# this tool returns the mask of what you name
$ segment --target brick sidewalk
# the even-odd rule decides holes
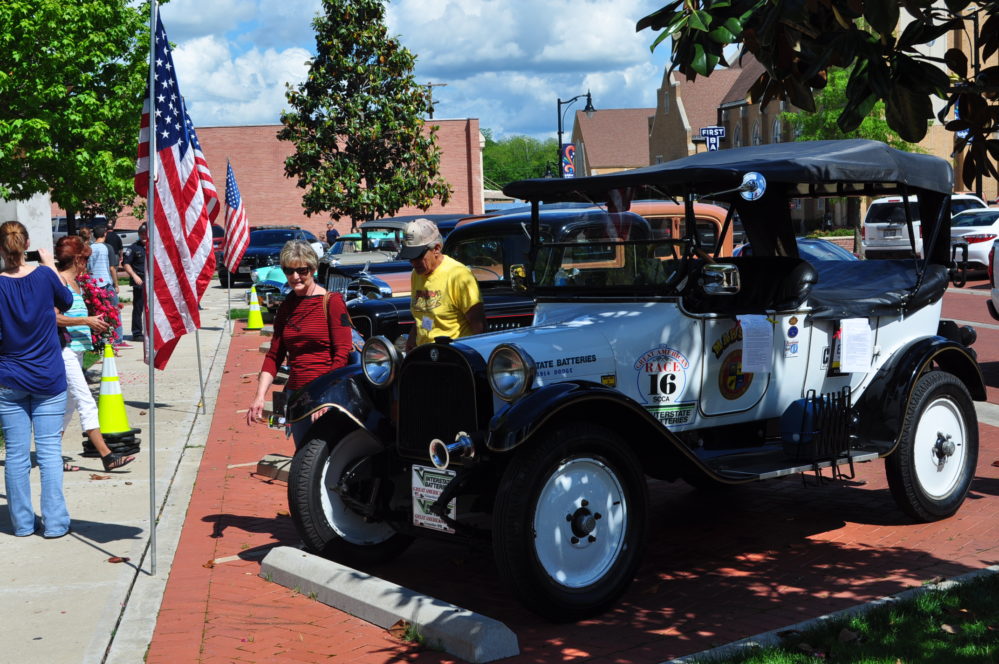
[[[999,563],[999,449],[999,429],[982,424],[979,466],[970,497],[956,517],[933,524],[911,524],[896,508],[887,490],[882,462],[862,464],[854,481],[803,486],[800,477],[742,487],[711,497],[680,484],[650,482],[650,543],[637,579],[621,602],[601,618],[572,625],[549,625],[521,607],[497,581],[489,547],[471,548],[419,541],[394,564],[369,570],[393,581],[501,620],[518,634],[523,655],[507,660],[512,664],[560,661],[611,664],[652,664],[847,607],[923,583]],[[380,629],[257,577],[260,559],[272,545],[298,543],[287,513],[286,486],[254,475],[255,462],[267,453],[292,453],[292,442],[261,426],[247,427],[243,415],[254,387],[261,360],[256,333],[233,337],[212,427],[148,655],[148,662],[313,662],[330,660],[354,662],[452,662],[454,658],[398,641]],[[996,355],[998,345],[981,343],[976,347]]]

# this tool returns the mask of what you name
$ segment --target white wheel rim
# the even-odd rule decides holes
[[[576,458],[562,462],[547,479],[539,494],[533,520],[535,553],[540,564],[549,577],[558,584],[570,588],[582,588],[601,580],[619,558],[623,550],[628,522],[628,508],[626,495],[614,471],[601,461],[591,458]]]
[[[942,397],[930,403],[922,413],[915,434],[913,453],[915,474],[921,489],[931,498],[939,500],[947,498],[960,483],[964,477],[967,460],[967,433],[963,416],[957,403],[950,398]]]
[[[377,442],[361,432],[355,432],[345,437],[333,450],[324,465],[318,489],[324,516],[330,526],[340,538],[349,543],[362,546],[378,544],[390,538],[396,531],[384,522],[368,522],[360,515],[347,508],[340,496],[326,489],[328,477],[340,478],[346,467],[358,458],[378,452],[382,448]]]

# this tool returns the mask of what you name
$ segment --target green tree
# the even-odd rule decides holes
[[[992,160],[999,160],[999,140],[989,138],[999,127],[999,66],[975,67],[961,49],[949,48],[942,60],[926,55],[928,44],[958,29],[966,34],[978,27],[977,56],[984,63],[999,50],[999,0],[945,0],[943,4],[928,0],[813,0],[804,3],[773,0],[675,0],[638,22],[637,29],[662,30],[652,48],[671,36],[671,66],[690,77],[710,75],[717,64],[725,64],[724,47],[737,42],[757,58],[767,71],[752,89],[753,100],[787,99],[805,111],[815,111],[815,91],[825,87],[830,67],[851,69],[844,104],[836,122],[845,133],[855,130],[880,100],[884,100],[886,123],[906,141],[917,142],[925,136],[929,119],[933,118],[931,95],[948,101],[937,116],[952,131],[966,130],[968,134],[955,136],[956,151],[967,150],[964,165],[964,184],[970,188],[979,173],[999,178],[999,172]],[[902,8],[913,19],[899,30]],[[960,119],[949,120],[955,108]]]
[[[542,177],[553,170],[552,165],[557,155],[557,141],[553,138],[544,141],[521,135],[504,138],[498,141],[493,140],[491,130],[485,129],[483,133],[486,139],[483,151],[483,169],[485,178],[490,187],[501,188],[511,182],[522,179]]]
[[[302,201],[307,215],[328,212],[334,220],[349,215],[353,224],[389,215],[408,204],[427,210],[435,197],[446,203],[450,197],[450,187],[440,174],[440,150],[436,142],[436,126],[426,131],[423,116],[429,108],[428,88],[415,83],[413,72],[415,57],[387,32],[384,22],[384,6],[382,0],[322,0],[322,12],[312,21],[316,34],[317,56],[311,60],[307,80],[286,93],[292,111],[282,113],[279,139],[293,142],[297,151],[285,161],[285,173],[306,190]]]
[[[0,3],[0,125],[0,198],[21,199],[49,191],[53,201],[68,212],[71,221],[79,211],[88,214],[104,213],[112,217],[135,198],[132,191],[140,111],[147,72],[148,28],[142,8],[127,0],[5,0]]]

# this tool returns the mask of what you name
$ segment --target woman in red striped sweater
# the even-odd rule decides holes
[[[287,356],[290,369],[285,391],[289,393],[302,387],[319,376],[346,365],[352,346],[352,334],[350,321],[343,298],[339,293],[333,293],[326,297],[327,291],[315,282],[314,275],[318,266],[318,258],[312,247],[302,240],[292,240],[285,245],[280,254],[280,264],[292,290],[279,308],[274,319],[274,334],[258,378],[258,389],[247,413],[247,422],[261,421],[265,398],[279,367]],[[297,448],[305,441],[301,440],[314,420],[321,416],[321,411],[304,420],[290,425],[290,432]]]

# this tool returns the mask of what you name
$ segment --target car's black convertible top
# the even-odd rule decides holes
[[[738,186],[746,172],[760,172],[771,185],[779,184],[796,186],[802,194],[816,194],[824,188],[827,194],[854,193],[869,195],[901,194],[902,187],[951,194],[953,187],[953,172],[947,161],[928,155],[903,152],[876,141],[860,139],[812,141],[770,144],[704,152],[658,165],[615,173],[567,179],[536,179],[513,182],[502,189],[506,195],[527,200],[561,201],[566,200],[607,201],[611,190],[635,187],[656,187],[659,191],[658,196],[679,195],[688,191],[700,194]],[[844,190],[838,185],[853,185]]]

